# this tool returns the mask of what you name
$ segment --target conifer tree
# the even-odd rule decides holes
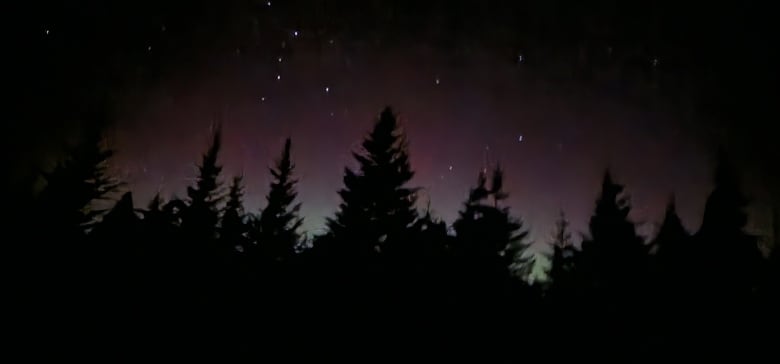
[[[753,287],[764,263],[756,237],[745,232],[745,227],[748,220],[746,209],[748,201],[741,191],[739,180],[722,150],[719,154],[714,177],[715,187],[707,200],[700,230],[696,234],[696,239],[704,265],[702,273],[708,276],[708,284],[717,285],[730,294],[747,294]]]
[[[695,265],[696,253],[689,234],[683,225],[676,211],[676,204],[672,196],[667,206],[663,222],[652,244],[652,246],[655,251],[655,260],[659,270],[662,275],[669,279],[679,280],[689,278],[689,268]]]
[[[287,138],[281,156],[276,162],[275,166],[268,169],[273,177],[268,195],[266,197],[267,204],[261,213],[256,226],[257,243],[264,256],[276,261],[286,260],[293,255],[301,242],[301,235],[299,230],[304,220],[298,215],[300,208],[300,203],[296,203],[297,192],[295,188],[297,181],[293,176],[295,166],[291,157],[291,140]]]
[[[214,239],[216,235],[216,230],[220,212],[219,204],[224,198],[222,187],[219,179],[222,168],[218,163],[218,157],[221,146],[221,127],[217,126],[213,132],[211,144],[206,152],[202,157],[202,161],[198,166],[198,173],[194,185],[187,187],[187,204],[182,216],[182,229],[187,238],[201,242]]]
[[[414,175],[410,165],[405,137],[392,110],[388,106],[381,114],[373,129],[362,143],[362,151],[352,153],[360,165],[356,172],[346,167],[344,178],[344,188],[338,191],[342,201],[334,218],[329,219],[327,223],[331,239],[353,253],[364,254],[380,251],[382,246],[401,239],[407,232],[418,216],[415,209],[416,189],[406,186]]]
[[[575,267],[575,256],[577,251],[573,244],[568,222],[563,211],[561,211],[555,225],[555,229],[553,233],[552,240],[550,244],[553,249],[550,259],[551,263],[548,278],[551,283],[560,288],[564,288],[561,286],[570,286]]]
[[[249,231],[243,206],[243,196],[244,192],[243,181],[243,176],[239,175],[234,177],[229,188],[228,197],[220,228],[220,237],[226,250],[242,252],[247,248],[248,236]]]
[[[608,170],[604,175],[601,194],[597,200],[595,213],[591,218],[589,223],[590,237],[582,242],[581,266],[584,270],[585,278],[589,280],[590,285],[601,293],[610,294],[624,295],[631,291],[641,290],[642,283],[646,277],[648,249],[643,240],[636,232],[634,223],[629,218],[630,206],[628,200],[623,194],[624,187],[614,182]]]
[[[503,172],[498,166],[493,172],[491,186],[487,188],[487,179],[484,171],[479,174],[476,188],[472,189],[462,211],[454,225],[461,254],[468,260],[473,260],[473,267],[482,272],[476,274],[485,274],[501,276],[509,273],[525,279],[529,273],[533,260],[525,255],[528,245],[525,240],[528,235],[527,231],[522,230],[522,221],[511,216],[508,207],[501,207],[500,203],[509,196],[503,191]],[[488,202],[492,196],[493,203]]]
[[[81,141],[69,149],[64,159],[58,163],[52,171],[44,174],[45,186],[38,197],[38,213],[42,213],[44,222],[52,225],[51,232],[64,233],[70,236],[77,236],[86,228],[90,227],[105,210],[101,209],[98,204],[106,202],[121,184],[108,172],[108,163],[113,154],[112,150],[106,148],[101,129],[95,125],[88,125],[85,130]]]

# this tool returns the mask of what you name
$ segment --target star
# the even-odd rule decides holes
[[[453,170],[453,166],[451,165],[449,165],[448,168],[449,171],[452,171]]]
[[[282,56],[279,56],[277,59],[278,63],[281,63],[283,60]]]
[[[440,84],[440,80],[437,76],[435,79],[435,84],[438,85]]]
[[[522,63],[524,60],[524,56],[521,54],[519,54],[517,58],[517,63]]]
[[[524,138],[522,134],[518,136],[518,142],[522,142]]]
[[[152,50],[152,46],[150,45],[147,46],[147,51],[151,51]]]
[[[266,4],[269,8],[272,4],[271,1],[267,1]]]
[[[261,102],[264,102],[266,99],[263,95],[260,99]]]
[[[659,61],[658,57],[654,57],[651,62],[653,67],[657,67],[659,63]]]
[[[335,113],[334,112],[330,112],[329,116],[330,114],[330,117],[334,117],[335,115]]]
[[[334,43],[334,39],[330,39],[329,42],[330,45],[333,45]]]
[[[45,29],[44,31],[45,35],[49,35],[50,34],[50,30],[49,29]]]
[[[294,32],[293,30],[293,35],[294,37],[298,37],[299,35],[299,33],[296,29]]]
[[[325,91],[325,93],[329,93],[330,89],[327,85],[324,89]]]
[[[281,80],[281,75],[279,74],[277,74],[276,77],[277,80]]]

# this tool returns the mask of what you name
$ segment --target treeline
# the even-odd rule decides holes
[[[575,245],[562,212],[553,234],[548,281],[530,284],[528,278],[535,260],[528,250],[528,232],[506,204],[502,169],[482,170],[450,231],[445,222],[416,207],[417,189],[408,185],[413,176],[404,136],[391,109],[386,108],[354,155],[358,169],[345,168],[339,208],[327,222],[327,233],[310,239],[301,230],[292,142],[288,139],[273,167],[264,209],[256,213],[243,208],[243,176],[224,177],[220,165],[221,131],[217,125],[184,199],[156,195],[143,209],[135,206],[130,192],[124,193],[108,211],[97,208],[124,187],[107,171],[111,153],[103,144],[99,128],[92,128],[43,179],[42,187],[11,219],[16,242],[30,259],[21,276],[26,308],[32,311],[28,335],[54,353],[141,359],[157,352],[180,357],[213,354],[224,360],[232,356],[254,355],[271,360],[340,358],[364,361],[407,360],[458,360],[474,354],[481,361],[521,361],[537,355],[552,360],[594,360],[624,362],[653,362],[678,357],[679,353],[716,357],[726,351],[746,359],[769,353],[777,341],[773,319],[777,311],[778,252],[762,254],[756,237],[745,232],[747,202],[725,157],[720,158],[699,231],[687,232],[670,202],[657,237],[641,237],[629,217],[630,207],[620,184],[606,171],[587,235]]]

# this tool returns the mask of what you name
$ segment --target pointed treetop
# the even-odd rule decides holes
[[[490,191],[486,188],[487,182],[486,171],[481,170],[478,175],[477,183],[475,187],[470,190],[469,197],[467,203],[470,204],[474,204],[478,203],[488,197]]]
[[[328,219],[328,227],[331,234],[338,236],[362,235],[361,240],[374,244],[379,240],[386,240],[387,235],[399,235],[409,228],[417,218],[415,207],[418,189],[405,186],[414,176],[410,163],[405,136],[391,108],[387,107],[380,114],[372,129],[362,142],[361,149],[352,153],[359,166],[356,170],[345,168],[344,177],[344,187],[338,192],[342,201],[334,219]]]
[[[503,200],[507,198],[508,194],[503,191],[503,183],[504,173],[501,168],[500,164],[497,164],[493,172],[493,176],[492,176],[490,193],[493,197],[494,201],[494,206],[498,207],[498,202]]]
[[[299,217],[298,212],[301,204],[295,202],[297,195],[295,188],[297,181],[293,178],[294,164],[291,157],[291,139],[287,137],[280,157],[276,162],[274,167],[269,168],[270,172],[274,178],[270,185],[270,190],[266,197],[267,205],[261,212],[256,231],[258,243],[263,245],[270,256],[276,259],[284,259],[296,250],[301,242],[301,235],[298,231],[303,222],[303,218]]]
[[[655,240],[657,241],[674,240],[680,239],[689,235],[682,223],[676,211],[675,195],[671,195],[666,208],[664,219]]]
[[[567,219],[563,210],[560,210],[558,219],[555,224],[555,229],[553,234],[553,238],[552,245],[556,247],[561,248],[569,247],[572,245],[571,238],[571,234],[569,230],[569,223]]]
[[[227,204],[226,209],[231,210],[242,212],[243,210],[242,200],[244,192],[243,191],[243,175],[238,175],[233,177],[229,190],[228,196],[228,200]]]

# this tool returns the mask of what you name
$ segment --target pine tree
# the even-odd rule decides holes
[[[138,269],[138,264],[144,253],[142,245],[139,226],[140,220],[134,207],[131,192],[126,192],[114,206],[91,231],[90,238],[93,242],[92,247],[96,253],[97,263],[101,265],[99,269],[105,277],[101,278],[108,280],[123,276],[125,281],[129,280]]]
[[[268,169],[273,177],[268,195],[266,196],[267,206],[261,213],[255,229],[257,244],[265,257],[277,261],[285,260],[291,257],[302,242],[299,230],[304,220],[298,216],[300,204],[295,202],[297,195],[295,188],[297,181],[293,176],[295,166],[291,158],[291,140],[287,138],[281,156],[276,162],[275,167]]]
[[[405,187],[414,175],[410,165],[405,138],[391,109],[388,107],[380,114],[379,119],[371,132],[362,144],[362,151],[353,153],[359,164],[359,171],[345,168],[344,187],[338,192],[342,200],[335,218],[328,219],[327,224],[332,239],[352,253],[367,254],[381,250],[383,246],[395,240],[402,240],[418,216],[415,209],[416,195],[416,188]]]
[[[42,214],[43,222],[53,225],[47,231],[57,234],[65,234],[72,237],[80,235],[85,228],[89,228],[105,210],[97,206],[106,202],[121,184],[108,171],[108,163],[113,154],[112,150],[106,148],[100,128],[95,125],[88,125],[81,141],[69,150],[65,158],[50,172],[43,175],[46,184],[38,197],[38,213]]]
[[[561,211],[557,220],[550,245],[552,246],[553,251],[550,257],[551,264],[548,274],[548,278],[551,283],[558,287],[567,286],[571,285],[575,267],[575,256],[577,252],[573,244],[568,222],[563,211]]]
[[[247,224],[246,217],[243,206],[243,176],[238,176],[234,177],[229,188],[228,196],[220,228],[220,237],[226,250],[233,251],[244,252],[247,247],[249,229]]]
[[[720,152],[714,178],[715,188],[707,199],[701,227],[695,236],[703,261],[703,271],[709,284],[718,285],[728,295],[737,294],[744,295],[751,291],[764,262],[756,237],[746,233],[744,229],[748,220],[746,209],[749,200],[742,194],[738,179],[724,153]]]
[[[187,238],[203,242],[216,238],[216,230],[220,212],[219,204],[224,198],[221,183],[219,179],[222,168],[218,163],[218,156],[221,146],[221,127],[217,126],[213,132],[211,143],[198,168],[199,173],[195,180],[195,185],[187,187],[187,204],[182,216],[182,228]]]
[[[614,182],[608,170],[604,175],[601,194],[597,201],[595,213],[591,218],[589,224],[590,238],[583,241],[582,246],[581,262],[590,285],[598,290],[599,294],[620,295],[625,295],[632,291],[640,290],[646,276],[648,249],[643,240],[636,232],[634,223],[627,218],[631,209],[627,199],[623,194],[624,187]]]
[[[461,255],[468,260],[473,260],[473,268],[479,270],[478,274],[488,274],[494,276],[501,276],[509,274],[527,278],[534,261],[525,254],[528,245],[525,241],[528,235],[527,231],[522,230],[522,221],[511,216],[508,207],[501,207],[500,203],[509,196],[503,191],[503,172],[498,166],[493,172],[491,187],[487,187],[487,178],[483,170],[478,177],[477,186],[470,191],[468,199],[454,224]],[[488,202],[492,196],[493,204]]]
[[[616,348],[615,355],[623,356],[636,351],[646,345],[649,321],[647,313],[657,308],[651,305],[649,294],[649,250],[644,241],[636,232],[634,223],[629,219],[630,207],[628,200],[623,193],[625,187],[614,182],[609,171],[605,171],[601,193],[596,202],[595,212],[589,222],[590,236],[583,241],[576,262],[577,296],[581,311],[588,312],[585,316],[576,318],[584,328],[603,325],[616,329],[604,337],[588,337],[583,344],[585,347],[605,343]]]
[[[690,239],[690,235],[686,230],[676,212],[676,205],[673,196],[667,206],[663,222],[652,244],[655,254],[656,261],[663,275],[669,278],[680,279],[684,278],[686,267],[691,267],[696,259],[694,248]]]

